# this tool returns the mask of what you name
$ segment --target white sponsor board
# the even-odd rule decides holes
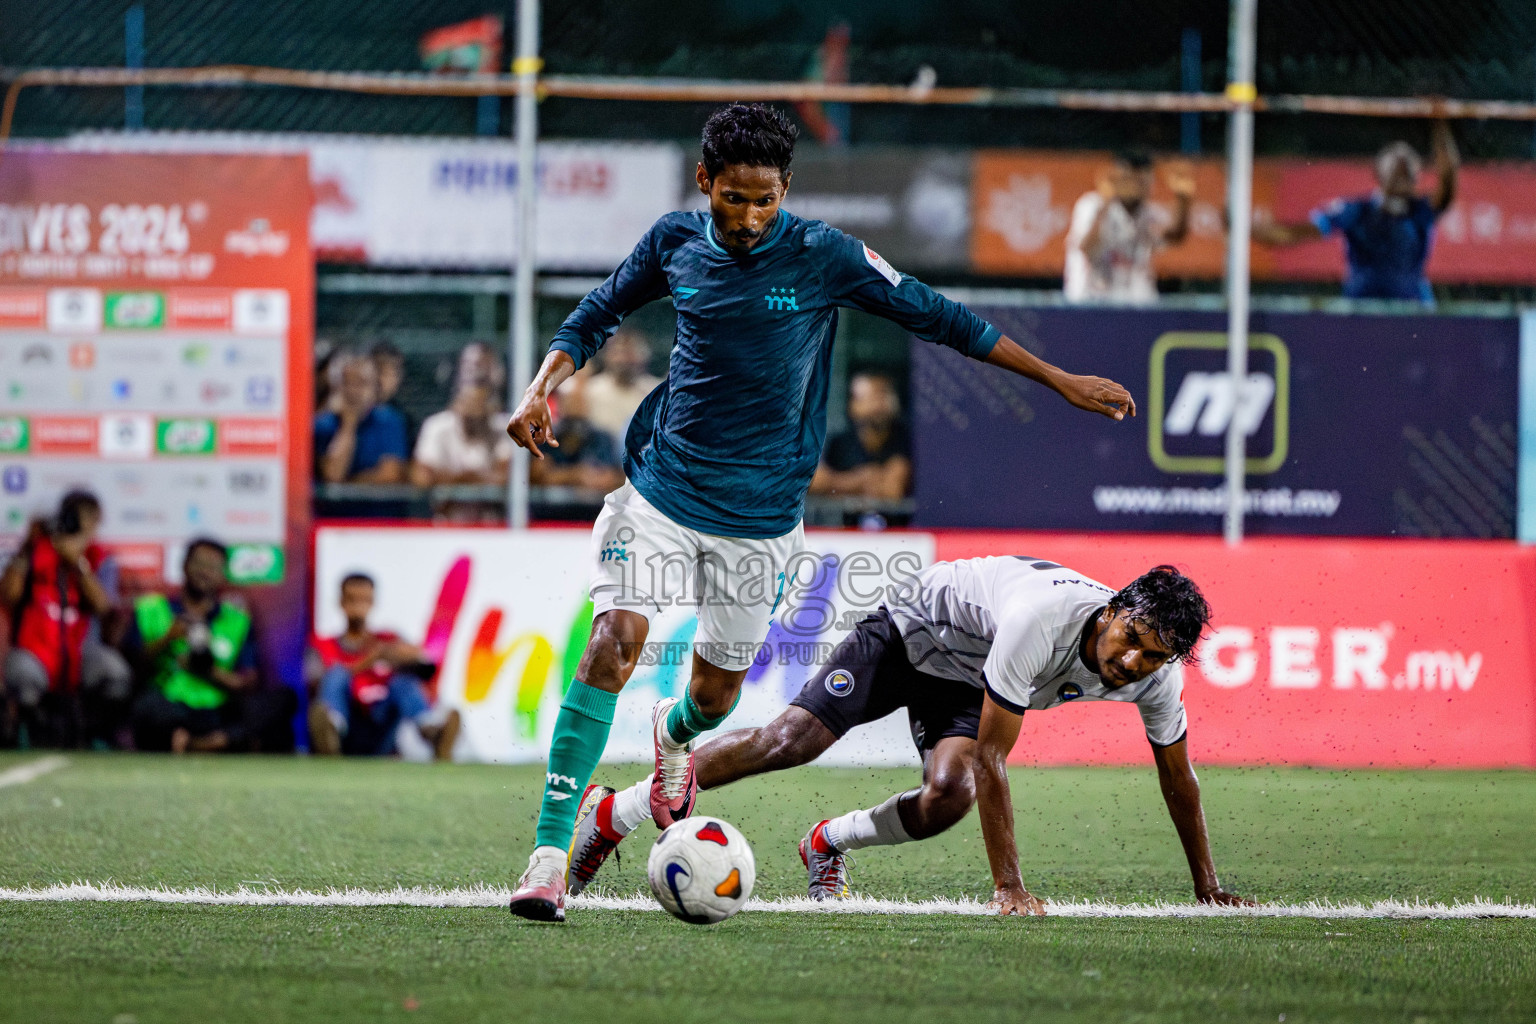
[[[63,145],[87,151],[302,152],[309,156],[314,198],[310,241],[319,259],[406,266],[510,267],[515,253],[517,159],[512,141],[500,139],[430,139],[299,134],[183,133],[81,133]],[[678,207],[683,151],[678,145],[548,142],[539,145],[537,242],[540,266],[553,270],[606,272],[617,266],[656,219]]]
[[[320,528],[316,540],[316,632],[333,636],[345,628],[337,600],[341,578],[362,571],[377,581],[373,627],[393,630],[412,641],[442,648],[437,698],[462,712],[465,731],[456,755],[461,759],[508,762],[544,760],[563,690],[584,642],[591,537],[587,530],[541,530],[520,534],[498,531],[413,528]],[[777,612],[761,664],[751,671],[727,728],[758,726],[771,721],[807,681],[821,682],[826,655],[856,621],[881,603],[883,592],[934,560],[933,536],[812,532],[806,544],[821,568],[798,575]],[[681,694],[688,678],[696,617],[687,607],[670,607],[653,621],[643,661],[620,697],[605,761],[650,761],[649,713],[657,698]],[[817,762],[840,765],[916,765],[906,715],[899,714],[855,730]]]

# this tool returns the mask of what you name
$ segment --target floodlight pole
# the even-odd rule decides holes
[[[517,79],[514,122],[517,160],[514,262],[510,316],[510,346],[507,375],[509,412],[515,410],[531,380],[536,316],[534,297],[536,266],[537,132],[537,79],[542,67],[539,51],[539,0],[517,0],[516,57],[510,68]],[[508,480],[508,525],[515,530],[527,529],[529,521],[529,452],[514,445]]]
[[[1230,218],[1228,238],[1226,287],[1228,311],[1228,380],[1232,390],[1232,413],[1227,426],[1225,450],[1225,482],[1227,503],[1224,520],[1224,535],[1228,545],[1239,545],[1243,539],[1246,474],[1246,438],[1239,409],[1247,376],[1250,282],[1250,248],[1252,221],[1252,192],[1257,0],[1231,0],[1228,99],[1234,103],[1229,121],[1228,186],[1227,206]]]

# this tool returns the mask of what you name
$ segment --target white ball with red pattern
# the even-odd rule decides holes
[[[676,822],[662,832],[649,854],[647,872],[652,891],[661,906],[679,919],[692,924],[712,924],[725,920],[743,908],[755,884],[755,859],[749,844],[735,827],[717,818],[698,816]]]

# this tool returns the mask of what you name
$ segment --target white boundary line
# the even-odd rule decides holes
[[[25,784],[53,771],[64,767],[69,763],[67,758],[59,755],[50,755],[9,769],[0,773],[0,788]]]
[[[463,888],[330,889],[314,891],[259,887],[167,889],[78,882],[41,887],[0,888],[0,902],[85,902],[185,904],[227,906],[500,908],[508,904],[510,889],[485,885]],[[1082,918],[1216,918],[1409,919],[1536,918],[1536,904],[1502,903],[1479,898],[1450,904],[1384,900],[1368,904],[1317,902],[1264,904],[1256,907],[1228,907],[1183,903],[1119,904],[1101,901],[1067,901],[1047,904],[1051,916]],[[847,900],[820,903],[806,898],[751,899],[745,909],[756,912],[828,914],[988,916],[990,912],[977,900],[886,900],[860,896]],[[656,911],[660,906],[648,896],[585,895],[569,899],[571,910],[611,910]]]

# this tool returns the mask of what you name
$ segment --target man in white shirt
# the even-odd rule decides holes
[[[1176,164],[1169,167],[1165,180],[1175,199],[1172,214],[1149,201],[1153,180],[1152,159],[1145,151],[1131,150],[1117,154],[1113,164],[1101,174],[1095,190],[1082,196],[1075,204],[1066,241],[1064,295],[1070,303],[1153,304],[1157,299],[1157,285],[1152,263],[1153,253],[1162,246],[1179,244],[1187,237],[1190,210],[1196,188],[1192,171],[1187,164]]]
[[[585,402],[587,420],[614,439],[617,449],[622,452],[629,421],[642,401],[662,380],[649,372],[650,346],[645,337],[634,327],[621,326],[608,341],[601,354],[601,369],[589,377],[580,385]]]
[[[1017,739],[1024,710],[1047,710],[1072,701],[1132,703],[1140,711],[1168,808],[1191,866],[1198,900],[1232,905],[1246,901],[1221,889],[1212,861],[1197,779],[1189,762],[1182,668],[1209,621],[1209,608],[1195,584],[1171,566],[1158,566],[1118,592],[1053,562],[1023,557],[990,557],[935,564],[856,627],[780,716],[766,727],[725,733],[695,751],[699,789],[712,789],[751,775],[808,764],[852,728],[906,708],[924,768],[922,787],[815,825],[799,844],[813,899],[848,896],[846,854],[857,849],[924,839],[948,829],[978,803],[995,886],[993,905],[1000,914],[1044,914],[1043,902],[1024,889],[1015,842],[1005,759]],[[592,785],[584,796],[571,853],[569,891],[580,892],[623,837],[650,818],[648,779],[622,792]]]
[[[411,470],[411,482],[420,488],[456,484],[504,486],[508,480],[512,443],[500,427],[506,415],[496,410],[493,392],[487,383],[473,380],[460,384],[448,408],[425,419],[417,438]],[[459,522],[497,521],[503,516],[499,502],[453,500],[434,502],[434,517]]]

